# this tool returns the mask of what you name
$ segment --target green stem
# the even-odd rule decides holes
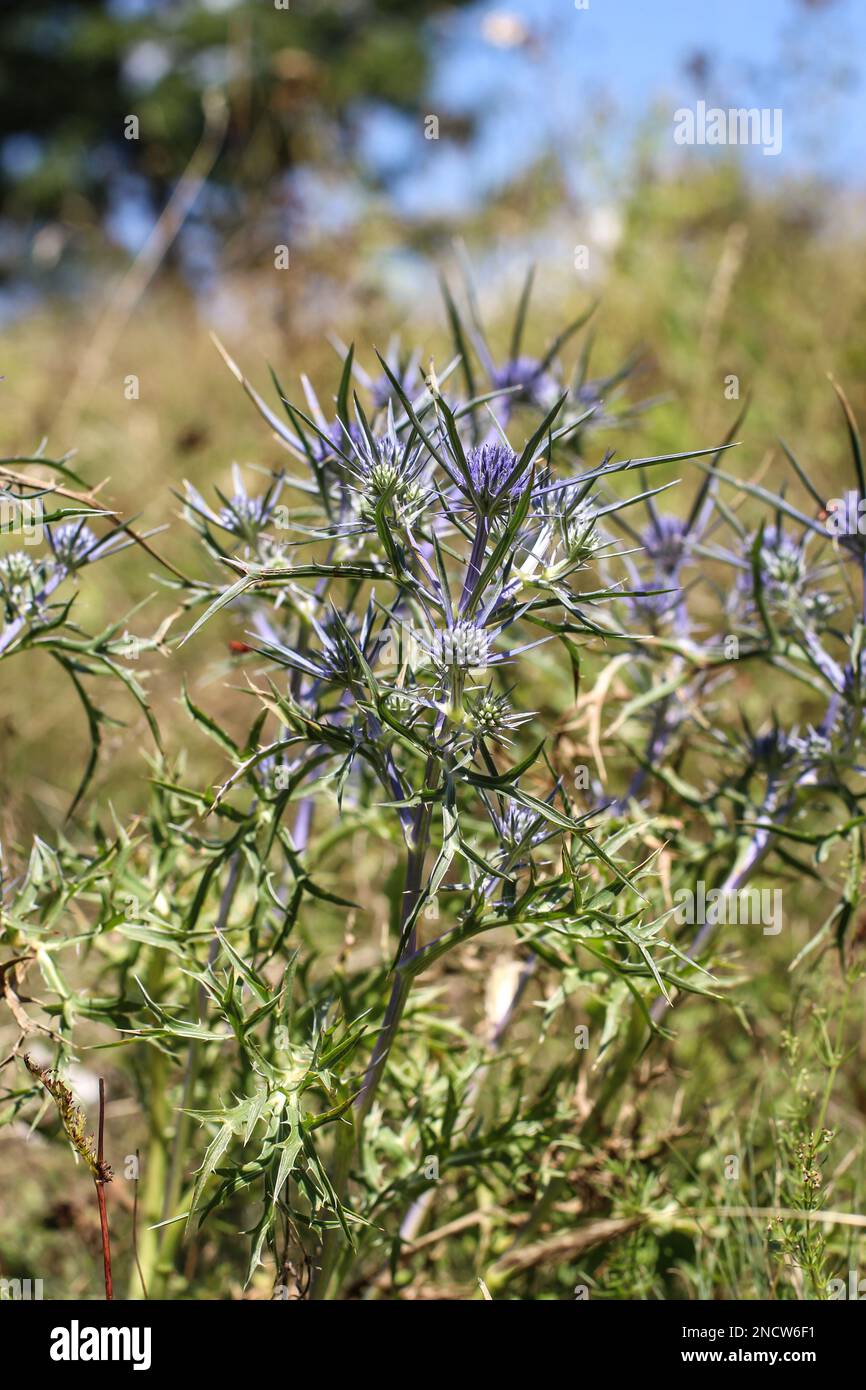
[[[412,930],[404,944],[382,1027],[351,1120],[338,1128],[332,1173],[332,1184],[338,1200],[342,1203],[347,1189],[353,1155],[386,1065],[411,988],[412,978],[398,968],[416,950],[416,932]],[[416,906],[420,894],[425,860],[429,843],[432,805],[423,801],[418,809],[412,843],[409,849],[400,920],[401,937]],[[312,1297],[317,1300],[327,1298],[340,1253],[342,1232],[335,1226],[325,1234],[320,1265],[313,1286]],[[429,783],[433,769],[431,758],[426,769],[425,788]]]
[[[828,1074],[815,1132],[814,1144],[818,1143],[825,1124],[828,1109],[838,1072],[844,1059],[844,1033],[851,990],[850,980],[846,977],[841,1008],[837,1019],[836,1042],[828,1063]]]
[[[331,1181],[338,1198],[341,1202],[348,1185],[357,1132],[355,1119],[351,1111],[344,1121],[338,1125],[333,1161]],[[311,1295],[313,1300],[318,1301],[327,1298],[329,1288],[333,1278],[342,1248],[343,1233],[338,1225],[325,1232],[320,1263],[313,1280]]]
[[[173,1226],[150,1229],[176,1215],[185,1176],[184,1169],[191,1125],[187,1111],[191,1103],[201,1055],[201,1043],[192,1039],[188,1050],[180,1106],[175,1115],[174,1133],[172,1137],[172,1114],[168,1093],[170,1072],[168,1055],[153,1050],[149,1081],[150,1138],[144,1166],[143,1225],[139,1245],[139,1261],[131,1276],[128,1297],[135,1300],[143,1297],[142,1276],[150,1298],[163,1297],[178,1245],[180,1228]],[[240,876],[240,853],[236,850],[230,860],[228,877],[222,894],[209,955],[209,964],[213,965],[219,950],[220,932],[225,928]],[[148,995],[158,1000],[165,971],[165,960],[162,954],[154,961],[148,976]],[[206,991],[199,986],[197,997],[199,1018],[205,1015]]]
[[[412,978],[399,966],[416,951],[416,932],[413,928],[405,942],[396,968],[394,982],[383,1023],[356,1107],[359,1131],[375,1097],[410,992]],[[400,919],[401,937],[416,907],[421,891],[421,884],[429,837],[432,808],[431,803],[422,803],[416,827],[414,843],[409,853]]]
[[[141,1203],[143,1220],[139,1241],[139,1263],[149,1297],[159,1297],[157,1271],[161,1232],[150,1228],[162,1220],[162,1215],[169,1150],[168,1134],[169,1126],[169,1112],[167,1091],[169,1072],[169,1058],[162,1052],[154,1051],[149,1078],[150,1083],[148,1100],[150,1117],[149,1140],[144,1162],[143,1189]],[[138,1300],[144,1297],[138,1267],[131,1272],[127,1297],[131,1300]]]

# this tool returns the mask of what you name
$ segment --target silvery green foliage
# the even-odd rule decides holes
[[[75,609],[78,588],[90,567],[138,543],[148,549],[147,540],[105,508],[69,464],[69,459],[51,460],[41,456],[0,460],[0,661],[11,659],[35,648],[48,653],[68,675],[85,714],[91,747],[71,809],[78,805],[94,773],[107,717],[94,699],[92,677],[108,677],[123,685],[144,713],[158,746],[159,736],[141,679],[129,662],[160,646],[160,637],[135,637],[133,651],[126,625],[130,617],[119,617],[98,634],[87,634],[77,623]]]
[[[282,421],[244,380],[246,388],[294,461],[258,493],[246,494],[239,476],[218,510],[188,488],[187,511],[211,551],[241,575],[197,620],[190,637],[229,604],[245,613],[244,662],[268,682],[263,707],[277,721],[276,738],[257,740],[216,795],[218,807],[234,804],[244,782],[255,803],[247,818],[302,857],[322,816],[374,817],[405,854],[396,903],[392,966],[353,1092],[345,1083],[328,1095],[351,1149],[344,1165],[335,1161],[335,1211],[342,1211],[349,1170],[399,1034],[407,1003],[435,964],[477,937],[509,927],[528,968],[541,958],[564,970],[577,970],[581,951],[608,962],[623,991],[704,988],[699,979],[684,978],[642,882],[652,869],[625,852],[634,831],[606,817],[603,805],[577,806],[567,780],[553,770],[545,739],[520,687],[527,653],[542,649],[549,663],[558,643],[567,673],[579,668],[578,642],[616,633],[617,642],[641,642],[643,630],[623,631],[614,609],[651,599],[656,589],[629,585],[611,525],[619,515],[665,490],[646,482],[616,498],[611,486],[627,473],[638,480],[671,457],[584,460],[596,404],[574,410],[574,394],[559,376],[557,356],[563,335],[542,362],[546,385],[558,381],[553,400],[491,374],[491,389],[477,394],[460,327],[456,328],[458,357],[424,381],[381,356],[381,376],[365,402],[353,388],[354,351],[346,350],[333,410],[325,409],[304,378],[304,403],[293,402],[276,382],[286,418]],[[285,896],[293,924],[308,888],[295,874],[295,890]],[[321,1280],[326,1288],[334,1260],[326,1236]],[[516,400],[527,408],[517,417],[527,428],[521,437],[509,417]],[[310,1215],[325,1233],[333,1218],[327,1206]],[[519,324],[512,341],[512,362],[519,362]],[[277,529],[277,498],[289,498]],[[709,452],[700,449],[673,456],[684,461]]]
[[[585,346],[570,372],[562,361],[580,319],[534,358],[523,349],[529,280],[503,358],[491,351],[471,286],[465,315],[445,290],[454,355],[437,370],[395,345],[368,372],[345,347],[330,398],[303,377],[294,397],[274,378],[274,407],[227,361],[287,454],[280,471],[235,470],[230,487],[209,499],[188,485],[181,497],[206,559],[201,580],[167,579],[192,614],[190,652],[225,628],[250,727],[242,737],[184,689],[186,714],[215,745],[224,773],[216,791],[191,785],[181,757],[154,761],[151,802],[128,830],[97,816],[91,850],[71,839],[35,846],[21,878],[4,886],[4,941],[41,972],[44,1015],[34,1023],[60,1067],[77,1058],[79,1030],[97,1025],[114,1041],[150,1124],[140,1261],[150,1295],[183,1290],[184,1247],[205,1225],[219,1269],[237,1274],[237,1230],[247,1232],[246,1281],[267,1261],[278,1297],[371,1293],[394,1279],[433,1210],[439,1226],[490,1207],[570,1230],[558,1206],[593,1163],[648,1046],[669,1035],[671,1006],[691,994],[724,999],[723,932],[676,922],[671,895],[700,881],[733,893],[756,880],[831,879],[834,898],[796,965],[844,943],[860,889],[862,702],[862,543],[828,535],[820,496],[792,456],[800,489],[820,504],[815,514],[726,471],[743,419],[717,447],[648,458],[623,457],[598,442],[636,415],[603,399],[624,374],[590,383]],[[51,633],[47,587],[105,552],[82,533],[55,532],[41,562],[7,561],[3,588],[29,642]],[[453,1277],[482,1275],[493,1292],[532,1278],[512,1222],[503,1221],[485,1265],[470,1221],[453,1262]],[[649,1159],[606,1209],[632,1231],[633,1201],[663,1229],[665,1198]],[[807,726],[784,727],[772,705],[781,681],[807,688],[815,710]],[[736,685],[757,670],[769,677],[762,721],[738,717]],[[560,1044],[563,1022],[575,1007],[592,1019],[592,1052]],[[373,858],[378,912],[355,900],[354,862]],[[549,1041],[556,1061],[509,1051],[509,1031]],[[81,989],[75,965],[83,948],[99,953],[100,989]],[[653,1297],[668,1279],[665,1257],[649,1236],[643,1261],[657,1261]],[[6,1096],[7,1119],[33,1105],[33,1090],[16,1086]],[[866,496],[856,428],[845,407],[859,489]],[[441,984],[457,978],[462,1013],[449,1012]],[[670,462],[690,477],[672,488]],[[376,953],[384,924],[389,956]]]

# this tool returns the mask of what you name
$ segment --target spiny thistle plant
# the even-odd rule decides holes
[[[104,726],[111,721],[94,699],[89,678],[106,676],[124,686],[145,715],[157,745],[160,737],[141,682],[127,663],[146,652],[161,649],[165,628],[152,637],[131,637],[126,627],[131,614],[111,623],[104,631],[90,636],[79,627],[74,610],[77,587],[90,567],[136,544],[158,560],[147,540],[107,507],[70,466],[68,457],[52,460],[39,456],[0,460],[0,536],[10,536],[12,543],[0,556],[0,662],[33,649],[48,653],[68,676],[85,712],[91,749],[70,809],[77,807],[95,771]]]
[[[292,1298],[479,1295],[571,1297],[576,1278],[602,1296],[664,1296],[670,1285],[668,1233],[700,1246],[700,1216],[668,1199],[660,1174],[674,1131],[622,1161],[617,1120],[633,1083],[648,1084],[678,1003],[691,995],[720,1010],[738,991],[723,952],[735,924],[777,930],[754,885],[814,881],[833,901],[791,968],[813,966],[834,944],[848,991],[860,976],[850,938],[862,870],[863,544],[859,535],[833,534],[831,508],[789,450],[795,481],[818,506],[814,514],[726,469],[744,417],[718,442],[669,455],[624,457],[597,442],[618,420],[602,397],[624,374],[589,383],[585,344],[572,371],[561,360],[584,315],[534,358],[523,351],[531,278],[526,281],[504,359],[492,352],[470,284],[467,316],[445,288],[454,355],[440,367],[395,346],[367,371],[345,347],[332,400],[318,396],[305,375],[292,395],[275,378],[273,407],[222,354],[287,454],[283,469],[241,472],[211,501],[188,484],[180,496],[209,568],[200,581],[169,573],[165,582],[190,614],[189,651],[224,625],[249,725],[244,735],[184,688],[184,711],[226,763],[216,791],[192,785],[182,755],[156,750],[149,802],[127,828],[93,815],[90,848],[76,830],[37,846],[2,902],[6,973],[23,1035],[41,1033],[61,1070],[86,1046],[112,1046],[148,1122],[141,1174],[142,1220],[128,1296],[175,1296],[200,1277]],[[770,698],[783,680],[805,687],[815,714],[806,727],[784,727]],[[23,579],[9,566],[9,592],[39,633],[48,578]],[[733,717],[739,684],[757,669],[773,676],[759,721]],[[792,1154],[825,1149],[827,1094],[812,1143],[802,1107]],[[802,1254],[819,1285],[826,1254],[786,1233],[782,1248]],[[857,430],[842,398],[860,496],[866,496]],[[7,1090],[5,1119],[27,1112],[34,1091]],[[44,996],[21,1002],[21,979],[40,972]],[[445,1272],[431,1278],[427,1260],[448,1241]],[[111,664],[111,637],[85,660]],[[669,464],[693,475],[674,490]],[[248,1247],[238,1279],[238,1232]]]
[[[574,640],[603,632],[594,611],[628,591],[611,583],[586,583],[592,560],[612,562],[617,549],[601,529],[604,520],[659,491],[649,487],[618,501],[597,501],[600,488],[621,473],[704,454],[705,450],[638,460],[605,456],[597,465],[577,467],[573,446],[564,478],[557,475],[556,460],[591,419],[595,405],[562,422],[570,391],[560,390],[551,407],[514,382],[468,398],[445,398],[456,359],[437,377],[434,367],[410,397],[411,375],[378,358],[387,389],[371,393],[379,408],[371,417],[352,385],[354,352],[348,349],[331,421],[305,381],[306,406],[292,403],[278,385],[288,422],[282,425],[249,389],[306,475],[288,471],[257,499],[238,491],[216,514],[190,489],[189,509],[211,547],[214,526],[240,543],[228,560],[243,576],[209,607],[190,635],[233,600],[255,601],[244,643],[268,676],[258,695],[280,731],[242,760],[216,797],[219,804],[244,781],[255,800],[248,817],[257,828],[267,805],[268,837],[279,835],[287,812],[295,810],[288,841],[294,854],[304,849],[325,792],[344,818],[374,807],[388,839],[399,836],[405,858],[395,917],[392,979],[357,1090],[345,1085],[327,1096],[336,1133],[330,1208],[307,1214],[325,1249],[312,1281],[314,1294],[327,1294],[339,1262],[339,1235],[353,1239],[346,1193],[353,1164],[364,1156],[365,1129],[412,990],[442,958],[479,936],[510,928],[529,962],[563,935],[569,947],[620,958],[615,970],[664,985],[653,958],[664,942],[638,881],[648,865],[624,866],[624,835],[597,834],[595,809],[581,811],[545,756],[543,738],[515,761],[507,750],[532,725],[510,671],[530,649],[559,639],[575,664]],[[536,407],[541,415],[528,437],[512,446],[494,406],[502,398]],[[282,488],[300,496],[279,555],[267,534]],[[541,363],[550,383],[562,334]],[[524,294],[510,349],[518,365]],[[297,1122],[285,1117],[290,1143],[297,1144]],[[216,1144],[229,1141],[228,1116]]]

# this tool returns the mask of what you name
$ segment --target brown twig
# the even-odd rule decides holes
[[[621,1237],[639,1228],[648,1219],[644,1213],[632,1217],[599,1219],[571,1231],[565,1231],[522,1247],[513,1247],[497,1260],[488,1273],[487,1283],[493,1291],[498,1291],[514,1275],[540,1265],[571,1260],[588,1249]]]
[[[97,494],[104,485],[105,480],[96,487],[85,492],[74,491],[54,481],[23,474],[4,465],[0,467],[0,483],[24,486],[38,492],[47,492],[71,501],[91,507],[97,513],[113,520],[113,524],[133,541],[153,559],[186,585],[194,585],[193,581],[156,551],[130,524],[122,520],[116,510],[103,506]],[[51,467],[51,461],[46,459],[46,465]]]

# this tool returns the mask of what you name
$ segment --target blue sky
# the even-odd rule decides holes
[[[373,166],[398,173],[393,185],[397,209],[409,215],[436,210],[457,215],[471,207],[479,193],[494,190],[547,146],[556,148],[574,192],[586,192],[600,180],[617,183],[636,134],[643,131],[661,162],[718,157],[718,151],[677,148],[672,139],[673,111],[701,99],[720,108],[755,106],[782,109],[783,149],[774,159],[748,148],[743,157],[762,179],[814,173],[862,187],[866,168],[866,92],[863,55],[866,51],[866,0],[589,0],[589,9],[575,9],[574,0],[497,0],[452,13],[439,25],[431,112],[474,115],[480,122],[480,139],[469,144],[423,142],[416,123],[371,108],[366,117],[364,150]]]

